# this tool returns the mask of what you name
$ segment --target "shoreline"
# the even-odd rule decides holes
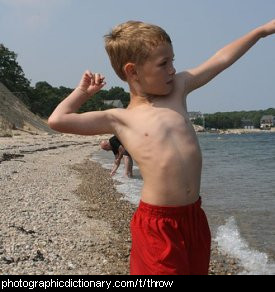
[[[267,133],[268,134],[275,133],[275,127],[271,128],[270,130],[252,129],[244,129],[240,128],[236,129],[230,129],[224,130],[220,129],[210,130],[206,130],[202,127],[194,125],[193,125],[196,132],[196,133],[201,134],[205,133],[210,134],[226,134],[224,135],[235,134],[239,135],[244,134],[263,134]]]

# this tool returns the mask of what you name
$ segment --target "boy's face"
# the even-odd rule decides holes
[[[174,81],[173,81],[176,71],[173,64],[174,58],[174,54],[172,46],[168,42],[160,45],[152,51],[150,56],[143,65],[137,66],[138,80],[143,94],[148,95],[162,96],[167,95],[171,93],[174,87]]]

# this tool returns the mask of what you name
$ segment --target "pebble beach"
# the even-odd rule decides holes
[[[106,136],[83,137],[71,135],[33,135],[18,131],[11,137],[0,137],[0,274],[10,275],[129,275],[129,258],[131,242],[129,230],[129,223],[136,207],[130,203],[122,199],[122,195],[117,192],[115,186],[116,182],[111,178],[108,171],[91,160],[93,153],[99,150],[99,142]],[[212,247],[211,265],[209,275],[233,275],[241,272],[237,262],[226,255],[220,253],[214,241]]]

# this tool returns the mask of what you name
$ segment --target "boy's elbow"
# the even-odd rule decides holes
[[[50,128],[56,131],[60,131],[60,127],[61,123],[60,121],[57,117],[51,116],[48,119],[48,124]]]

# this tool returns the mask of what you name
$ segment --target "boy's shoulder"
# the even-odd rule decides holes
[[[174,87],[173,94],[175,98],[180,97],[178,98],[186,97],[188,93],[188,81],[190,77],[190,75],[188,71],[183,71],[176,74],[175,73],[174,80]]]
[[[113,109],[109,109],[105,111],[105,112],[114,117],[119,117],[123,115],[126,111],[126,109],[124,108],[111,108]]]
[[[127,119],[128,113],[127,115],[128,110],[125,108],[115,108],[107,110],[106,111],[111,118],[112,121],[116,123],[123,124],[125,124],[125,120]]]
[[[175,77],[176,85],[182,89],[184,89],[186,86],[187,82],[190,77],[190,72],[186,70],[187,71],[183,71],[176,74]]]
[[[181,96],[186,97],[192,90],[192,83],[194,83],[195,77],[193,74],[192,68],[187,70],[183,71],[176,74],[175,77],[175,82],[176,92],[180,94]]]

